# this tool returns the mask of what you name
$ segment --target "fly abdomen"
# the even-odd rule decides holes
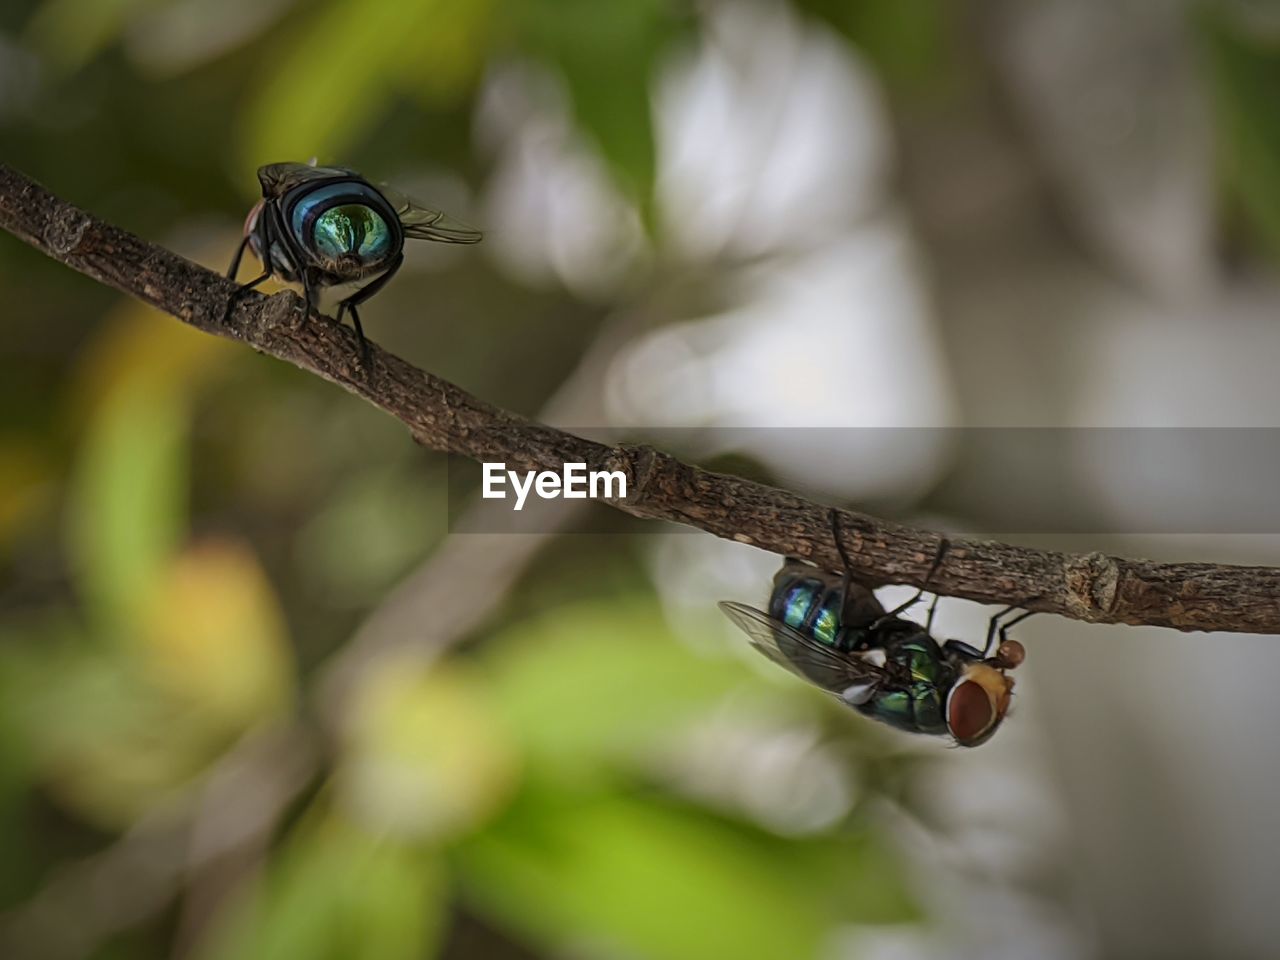
[[[843,634],[840,621],[840,610],[843,598],[839,588],[814,577],[780,577],[771,596],[769,613],[774,618],[826,646],[843,649]]]
[[[943,734],[948,731],[938,690],[929,684],[916,683],[903,690],[883,692],[856,708],[865,715],[870,716],[898,729],[913,733],[934,734]]]

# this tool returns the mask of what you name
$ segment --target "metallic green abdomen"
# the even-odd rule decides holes
[[[817,578],[799,578],[782,582],[777,585],[771,598],[769,614],[801,633],[814,639],[826,646],[839,648],[840,632],[840,605],[842,598],[838,590],[831,589],[828,584]]]
[[[929,734],[943,734],[947,732],[943,707],[943,698],[951,683],[950,671],[932,639],[922,633],[919,637],[886,646],[887,661],[908,679],[905,684],[878,692],[870,701],[857,708],[862,713],[905,731]]]

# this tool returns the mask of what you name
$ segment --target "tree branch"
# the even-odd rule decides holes
[[[620,470],[628,476],[628,497],[610,504],[635,516],[672,521],[779,554],[804,557],[832,571],[843,568],[831,535],[828,508],[789,492],[736,477],[708,472],[649,447],[599,444],[501,410],[373,345],[368,368],[361,368],[354,333],[324,317],[306,318],[301,298],[288,292],[269,297],[251,292],[224,318],[234,282],[71,206],[15,170],[0,163],[0,226],[58,261],[207,332],[233,339],[339,384],[400,420],[423,447],[529,470],[560,470],[564,462],[582,462],[592,470]],[[943,594],[986,603],[1011,604],[1091,622],[1161,625],[1186,630],[1280,633],[1280,569],[1195,563],[1161,563],[1099,554],[1067,554],[989,541],[954,538],[929,588]],[[906,583],[921,587],[942,535],[853,512],[841,512],[841,530],[854,575],[873,583]]]

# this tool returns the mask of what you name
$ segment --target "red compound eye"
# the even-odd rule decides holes
[[[997,717],[995,707],[988,693],[978,682],[962,681],[953,688],[947,702],[947,722],[950,731],[960,745],[975,745],[983,740],[985,735],[991,730]]]

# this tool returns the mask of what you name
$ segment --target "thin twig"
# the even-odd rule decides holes
[[[0,164],[0,226],[59,261],[205,331],[239,341],[337,383],[401,420],[421,445],[483,461],[505,461],[511,469],[560,471],[566,462],[585,463],[590,470],[621,470],[628,476],[628,497],[610,504],[635,516],[672,521],[779,554],[804,557],[831,570],[841,569],[831,534],[828,508],[784,490],[694,467],[647,446],[608,446],[569,434],[499,409],[377,347],[362,368],[354,333],[324,318],[306,318],[300,298],[292,294],[242,296],[229,317],[223,317],[235,285],[223,277],[69,205],[18,172]],[[1280,634],[1280,569],[1196,563],[1161,563],[1099,554],[1066,554],[984,540],[953,538],[944,562],[928,586],[939,593],[987,603],[1013,604],[1087,621],[1158,625],[1187,629]],[[941,534],[852,512],[841,512],[841,524],[854,575],[873,583],[904,583],[921,587]]]

